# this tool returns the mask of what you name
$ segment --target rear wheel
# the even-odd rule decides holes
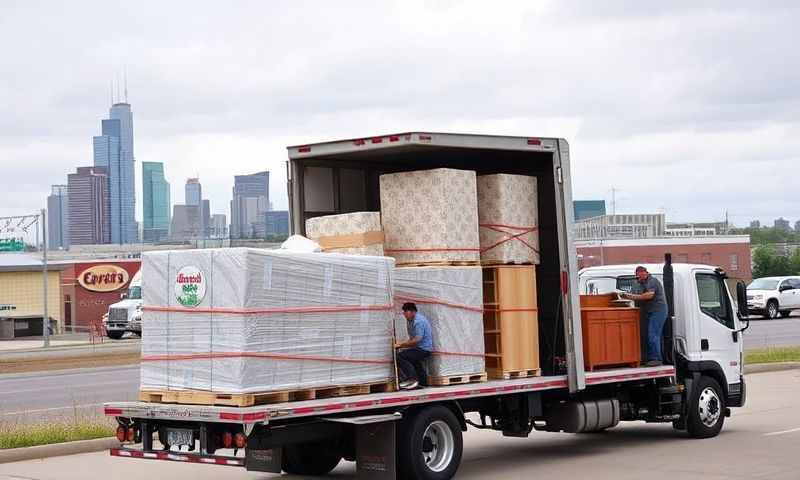
[[[115,340],[118,340],[122,338],[124,334],[124,331],[108,331],[108,337]]]
[[[461,461],[463,446],[461,427],[456,417],[450,409],[438,405],[423,409],[407,418],[401,425],[398,437],[398,465],[399,478],[408,479],[437,480],[447,480],[454,477]]]
[[[769,300],[767,304],[766,311],[766,317],[770,319],[774,319],[778,317],[779,311],[778,302],[775,300]]]
[[[287,473],[297,475],[311,475],[315,476],[324,475],[333,470],[339,463],[342,457],[339,449],[327,442],[316,442],[314,443],[309,443],[290,445],[285,446],[283,450],[283,460],[282,469]]]
[[[717,381],[710,377],[702,376],[695,384],[689,401],[686,425],[689,435],[694,438],[710,438],[718,435],[723,426],[725,418],[725,405],[724,394]]]

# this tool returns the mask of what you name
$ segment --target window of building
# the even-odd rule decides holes
[[[688,253],[678,253],[676,257],[676,262],[679,263],[688,263]]]
[[[730,268],[731,271],[738,271],[739,269],[738,254],[734,253],[735,254],[730,254],[729,260]]]
[[[707,252],[706,253],[702,253],[701,258],[701,263],[707,265],[711,265],[711,253]]]

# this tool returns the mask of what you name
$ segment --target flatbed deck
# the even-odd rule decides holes
[[[273,421],[331,414],[338,414],[418,404],[453,399],[452,400],[568,388],[567,375],[523,378],[508,380],[493,380],[482,383],[423,388],[409,391],[402,391],[260,405],[248,407],[237,407],[167,404],[140,402],[112,402],[104,404],[104,412],[106,416],[151,419],[253,424],[268,424]],[[675,376],[675,368],[670,366],[603,370],[586,373],[586,386]]]

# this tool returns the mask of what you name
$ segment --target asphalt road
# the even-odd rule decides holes
[[[581,435],[534,432],[528,439],[504,438],[495,432],[471,430],[465,434],[465,454],[457,479],[497,478],[510,479],[546,478],[587,478],[625,480],[674,480],[755,479],[796,480],[800,475],[800,456],[796,453],[800,440],[800,370],[752,375],[748,377],[748,405],[735,411],[718,438],[705,440],[693,440],[663,424],[624,424],[604,434]],[[159,478],[202,480],[221,479],[237,480],[279,478],[273,475],[250,473],[231,467],[204,466],[155,461],[112,458],[105,452],[0,465],[0,480],[152,479]],[[354,464],[342,462],[331,478],[354,478]]]
[[[41,421],[49,418],[58,419],[71,419],[77,416],[83,418],[100,414],[104,402],[112,401],[133,400],[137,399],[139,380],[139,364],[130,366],[94,368],[0,375],[0,423],[15,423]]]
[[[793,346],[800,346],[800,312],[794,312],[792,316],[785,319],[781,318],[773,320],[757,317],[751,319],[749,328],[744,334],[744,341],[745,349],[749,350],[770,347]]]

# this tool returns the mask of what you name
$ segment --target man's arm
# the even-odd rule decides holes
[[[414,347],[421,341],[422,337],[423,336],[416,336],[414,337],[409,339],[405,341],[395,343],[395,348],[409,348]]]
[[[626,293],[621,294],[621,298],[637,301],[647,301],[652,300],[655,296],[655,291],[646,291],[640,294]]]

